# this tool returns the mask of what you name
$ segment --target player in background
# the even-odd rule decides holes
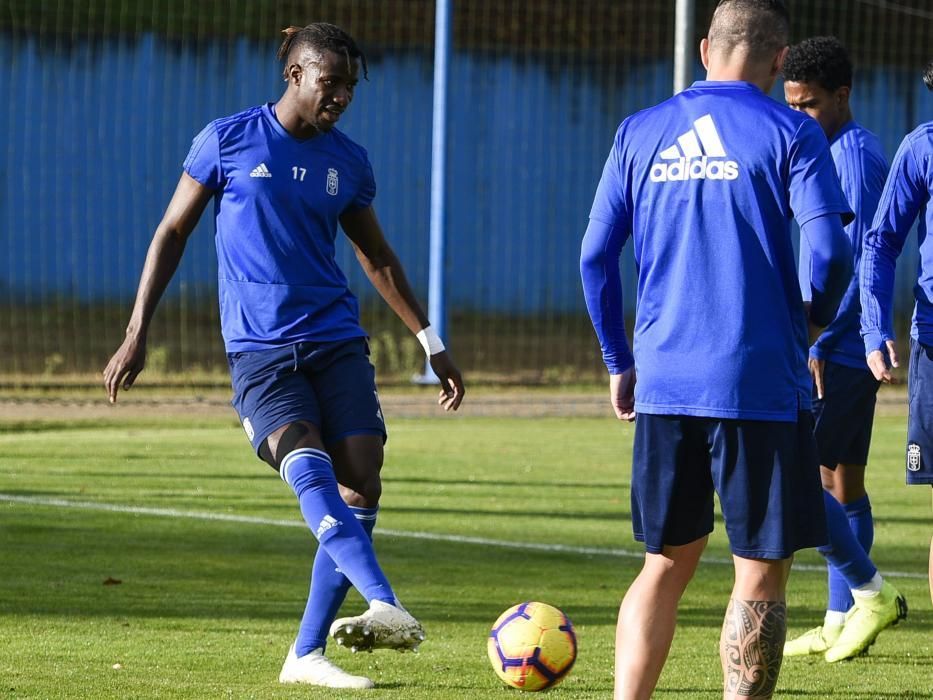
[[[785,644],[785,657],[819,653],[830,663],[855,656],[868,647],[882,630],[906,615],[906,603],[893,586],[883,580],[869,556],[874,534],[871,507],[864,483],[878,383],[866,364],[859,328],[858,278],[854,274],[836,316],[811,347],[808,362],[813,381],[814,434],[820,459],[829,544],[818,549],[828,561],[828,604],[822,625]],[[786,104],[815,118],[826,134],[837,174],[855,218],[846,228],[857,270],[864,234],[874,217],[888,168],[877,137],[854,121],[849,102],[853,69],[846,50],[835,37],[814,37],[791,47],[783,68]],[[804,299],[809,299],[810,254],[804,238],[801,243],[800,265]],[[859,601],[847,621],[847,614],[855,600]]]
[[[380,472],[386,433],[357,302],[334,258],[338,221],[352,244],[359,262],[382,297],[424,346],[442,386],[439,402],[446,410],[457,410],[465,393],[461,377],[413,294],[400,263],[384,236],[372,205],[376,186],[366,151],[334,127],[351,102],[365,58],[353,39],[334,24],[316,23],[303,28],[290,27],[278,52],[287,86],[280,100],[213,121],[195,138],[176,189],[149,248],[126,337],[102,374],[111,403],[116,401],[119,388],[129,389],[143,368],[148,330],[157,304],[178,265],[188,238],[209,201],[213,200],[218,258],[221,325],[232,376],[234,405],[253,448],[295,492],[302,515],[318,541],[306,610],[279,677],[281,682],[348,688],[372,688],[371,679],[346,673],[324,656],[328,629],[337,642],[358,649],[416,647],[424,637],[421,625],[402,607],[376,559],[371,542],[381,491]],[[333,621],[351,583],[370,605],[362,615]]]
[[[781,666],[786,630],[786,584],[794,551],[827,543],[825,514],[810,412],[811,381],[807,368],[808,320],[821,328],[831,322],[852,276],[852,253],[842,225],[852,217],[834,169],[827,141],[817,122],[768,98],[788,50],[789,14],[781,0],[721,0],[699,51],[708,76],[669,100],[627,118],[620,125],[600,180],[582,247],[581,270],[586,301],[610,376],[610,399],[618,419],[635,422],[631,501],[634,536],[646,546],[644,566],[625,594],[618,616],[615,658],[615,699],[650,698],[665,662],[675,632],[678,603],[694,573],[713,527],[713,493],[719,494],[734,563],[735,578],[719,644],[726,698],[771,698]],[[633,237],[639,291],[632,352],[625,337],[619,257],[626,239]],[[812,250],[812,304],[806,309],[799,289],[790,218],[795,217]]]
[[[860,273],[862,315],[861,328],[868,365],[878,381],[890,383],[894,380],[889,366],[899,367],[893,324],[893,290],[897,257],[902,251],[911,228],[919,216],[917,239],[920,255],[915,292],[915,302],[910,335],[910,358],[908,378],[909,415],[906,457],[906,480],[909,485],[933,484],[933,205],[933,121],[922,124],[904,138],[895,156],[872,227],[866,235]],[[924,72],[924,83],[933,91],[933,61]],[[931,599],[933,601],[933,540],[931,540],[929,571]]]

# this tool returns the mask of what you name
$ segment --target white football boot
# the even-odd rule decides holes
[[[279,676],[279,683],[299,683],[333,688],[356,689],[369,689],[374,687],[373,681],[366,677],[352,675],[344,671],[324,656],[321,647],[300,658],[296,656],[294,643],[292,644]]]
[[[368,610],[357,616],[338,619],[331,625],[330,634],[338,645],[347,647],[354,652],[378,649],[394,649],[398,651],[416,651],[426,635],[420,623],[399,604],[393,605],[373,599]]]

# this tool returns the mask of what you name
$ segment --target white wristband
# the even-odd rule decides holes
[[[429,325],[417,333],[416,336],[423,348],[427,356],[429,357],[444,351],[445,347],[442,341],[434,329]]]

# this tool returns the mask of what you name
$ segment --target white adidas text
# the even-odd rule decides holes
[[[671,164],[656,163],[652,166],[650,177],[652,182],[665,182],[707,179],[712,180],[735,180],[738,176],[738,162],[716,159],[710,159],[706,156],[697,159],[680,158]]]

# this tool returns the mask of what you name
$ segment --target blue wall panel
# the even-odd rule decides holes
[[[0,93],[9,96],[8,108],[0,108],[0,132],[7,136],[7,159],[0,175],[0,287],[21,302],[55,294],[89,300],[131,300],[150,237],[173,190],[192,137],[210,120],[277,97],[283,87],[272,47],[241,41],[193,47],[145,36],[137,41],[114,40],[41,50],[34,39],[0,37]],[[456,54],[452,57],[449,131],[448,294],[453,308],[517,314],[583,310],[577,271],[578,250],[593,193],[616,126],[625,115],[665,98],[669,91],[671,68],[667,61],[642,65],[624,75],[570,60],[541,62],[522,56]],[[391,53],[374,60],[342,127],[369,150],[380,188],[375,205],[389,237],[422,297],[427,287],[431,106],[431,58],[419,53]],[[890,157],[908,128],[930,114],[930,99],[914,74],[876,69],[859,75],[853,105],[860,122],[878,133]],[[216,274],[210,217],[206,215],[193,237],[169,294],[210,295]],[[364,298],[373,296],[348,247],[341,247],[340,258],[355,290]],[[906,309],[917,252],[912,245],[900,265],[899,306]],[[634,302],[633,266],[629,250],[624,260],[628,307]]]

